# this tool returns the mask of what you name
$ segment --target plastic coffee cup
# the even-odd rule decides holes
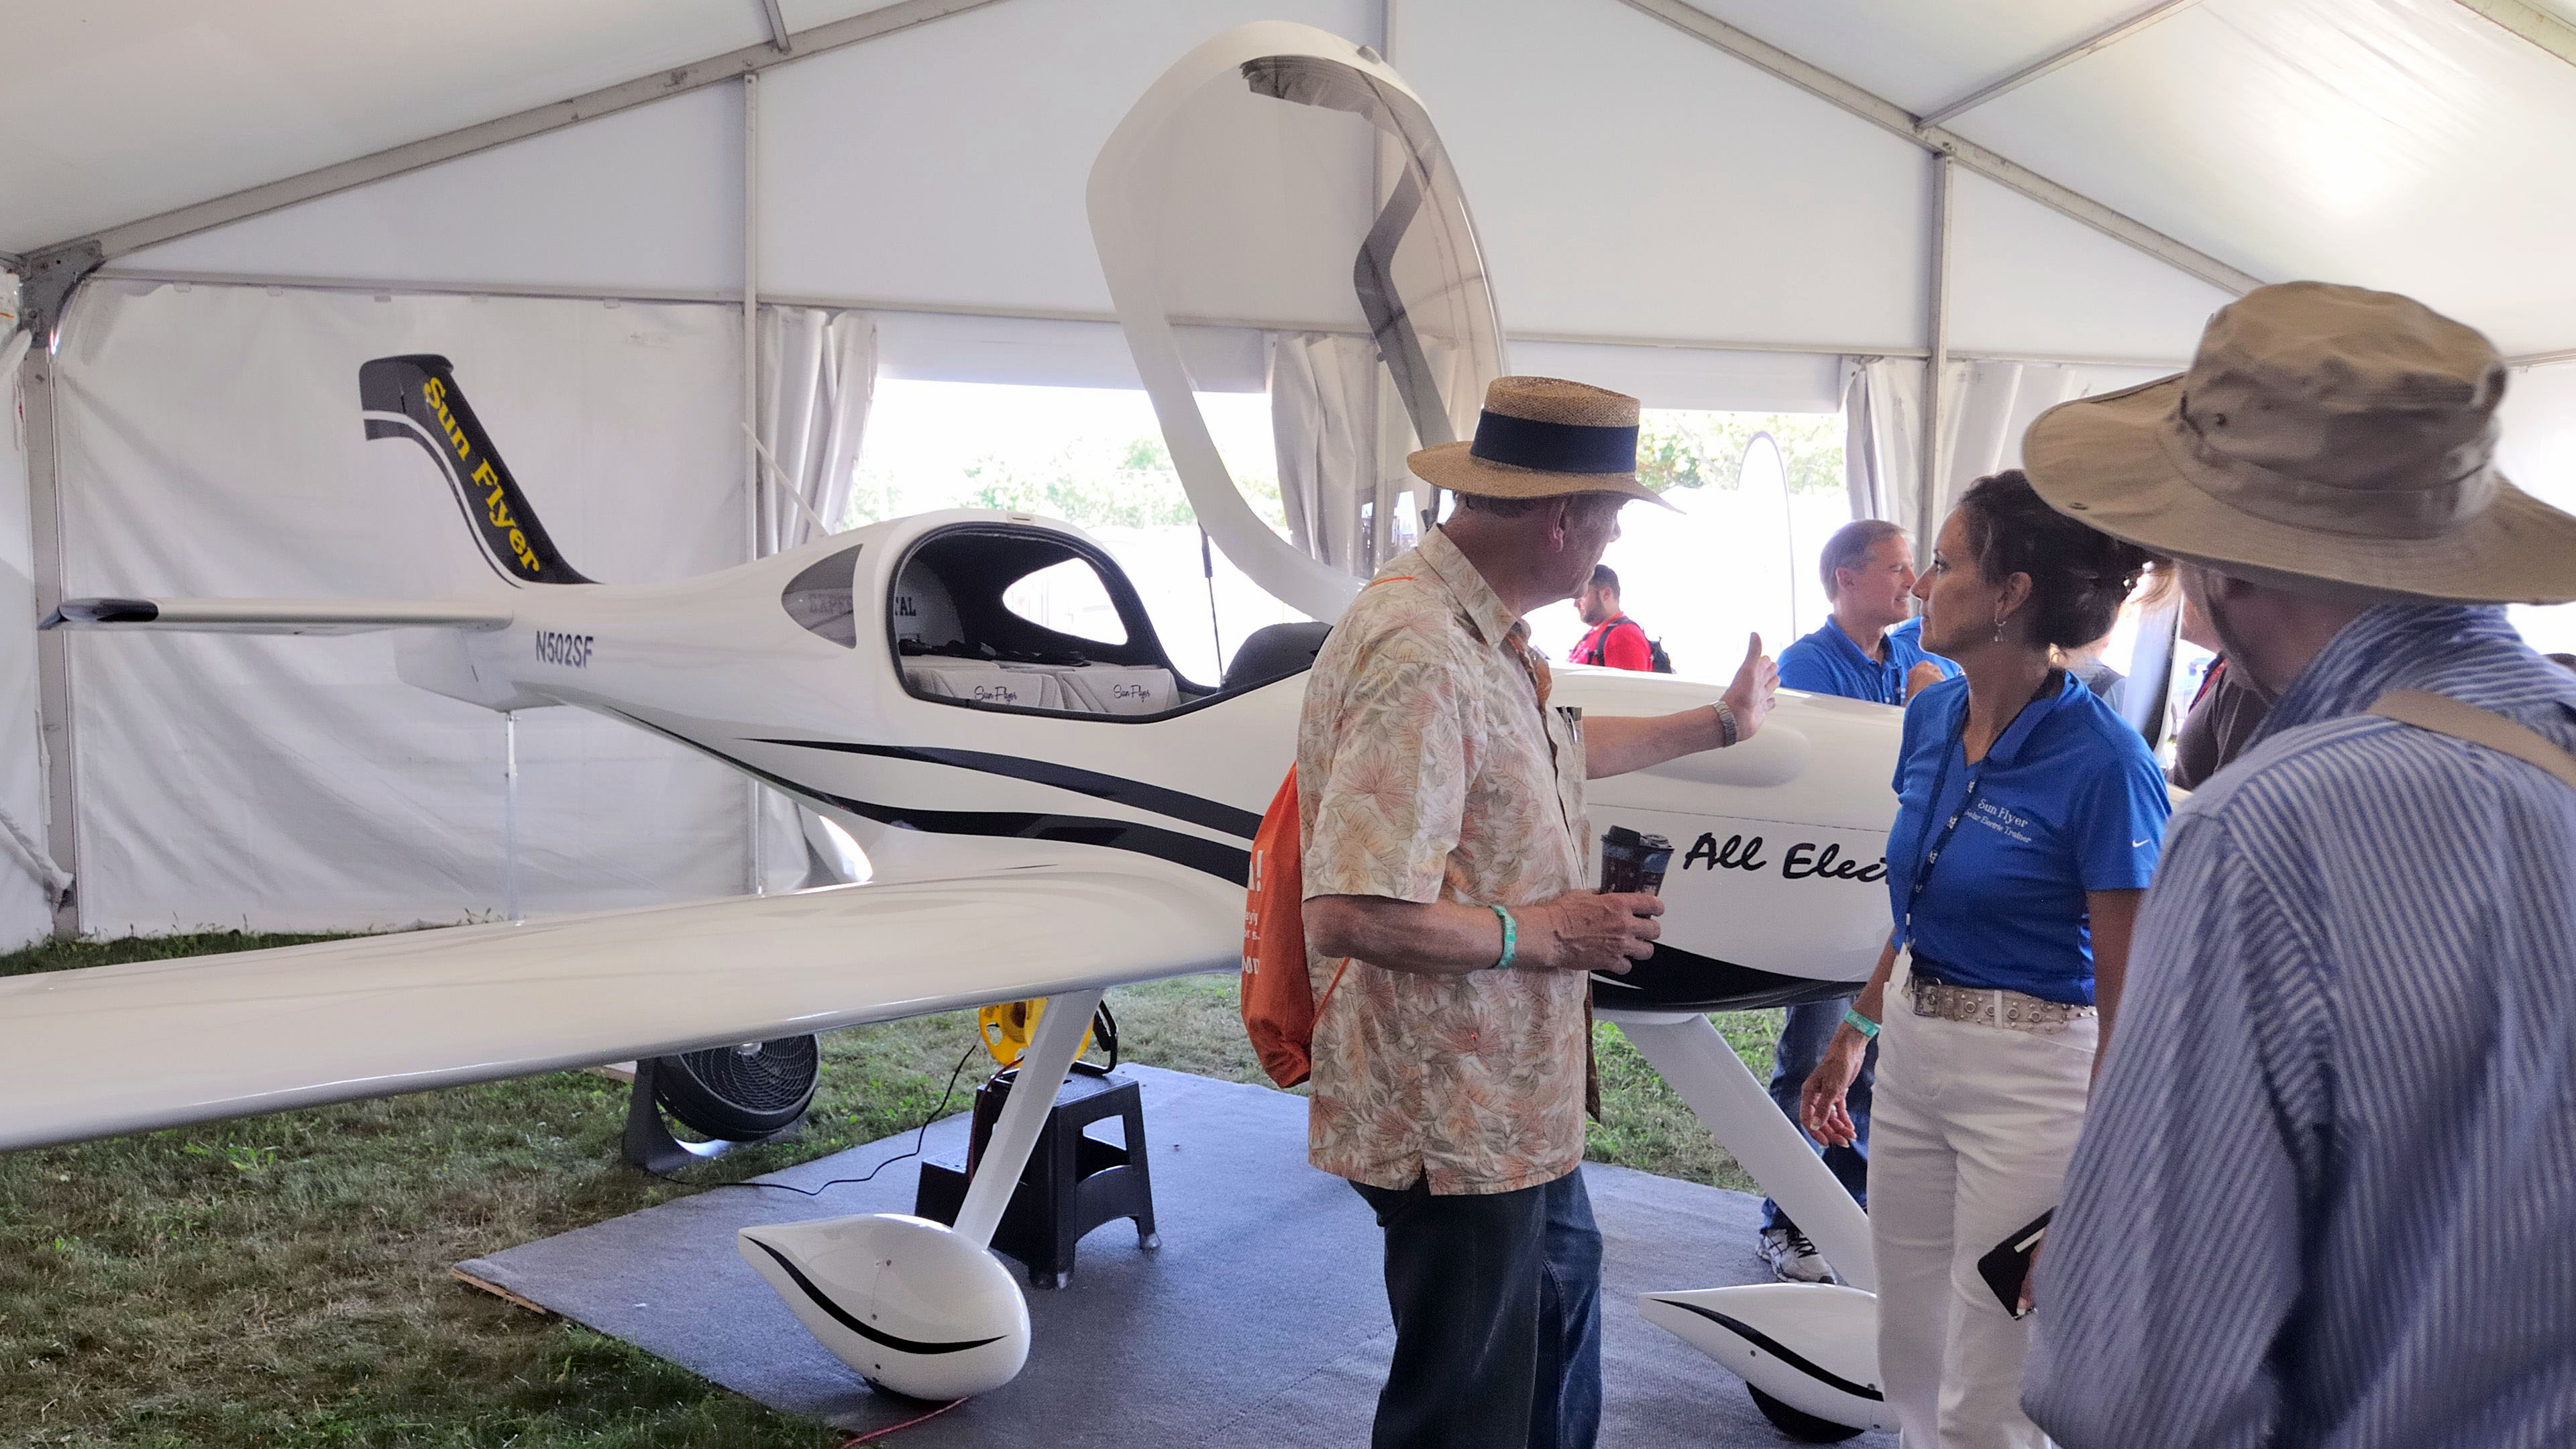
[[[1669,839],[1657,834],[1642,834],[1626,827],[1613,827],[1602,836],[1602,875],[1599,889],[1603,893],[1639,892],[1659,895],[1669,866],[1673,848]]]

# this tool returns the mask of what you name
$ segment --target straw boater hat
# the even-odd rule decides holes
[[[2054,508],[2119,539],[2260,583],[2301,591],[2360,590],[2436,601],[2557,603],[2576,599],[2576,520],[2513,487],[2492,460],[2506,367],[2486,337],[2403,296],[2311,281],[2257,288],[2211,318],[2189,371],[2133,389],[2053,407],[2030,426],[2024,440],[2024,473]]]
[[[1439,444],[1410,454],[1410,470],[1433,485],[1458,493],[1500,498],[1537,499],[1589,492],[1611,492],[1660,503],[1664,501],[1634,476],[1640,413],[1638,399],[1609,390],[1555,378],[1514,376],[1497,378],[1489,384],[1474,441]]]

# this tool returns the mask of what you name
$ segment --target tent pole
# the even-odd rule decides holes
[[[2117,43],[2194,4],[2200,0],[2162,0],[2158,4],[2095,33],[2027,67],[1924,116],[1919,123],[1924,128],[1935,127]]]
[[[2576,65],[2576,25],[2525,0],[2457,0],[2462,6],[2562,60]]]
[[[90,246],[108,260],[163,242],[639,106],[998,3],[1003,0],[898,0],[891,4],[792,33],[784,50],[770,38],[690,64],[661,69],[633,80],[107,228],[30,251],[31,266],[48,255]]]
[[[60,469],[55,407],[55,357],[50,345],[54,318],[31,317],[33,339],[20,376],[25,409],[36,613],[39,620],[51,615],[64,599],[64,543],[61,520]],[[52,909],[52,936],[67,941],[80,937],[81,867],[78,854],[77,805],[66,632],[50,629],[37,634],[38,709],[46,790],[45,842],[48,855],[74,877],[74,890]]]
[[[1949,156],[1984,177],[2232,294],[2240,295],[2262,284],[2263,280],[2020,165],[1945,128],[1925,123],[1903,108],[1805,60],[1710,15],[1684,0],[1623,0],[1630,5],[1716,48],[1934,153]]]
[[[1927,349],[1916,523],[1916,553],[1926,566],[1941,522],[1940,485],[1943,456],[1944,376],[1948,359],[1947,306],[1950,256],[1952,157],[1937,154],[1933,159],[1933,187],[1928,285]]]
[[[51,615],[64,599],[66,555],[61,506],[61,467],[57,421],[57,341],[75,289],[104,259],[97,247],[86,245],[28,258],[22,277],[20,319],[31,339],[20,374],[27,427],[30,517],[36,613],[39,620]],[[77,796],[67,643],[64,631],[48,630],[37,633],[38,715],[46,785],[45,847],[57,867],[73,875],[73,886],[53,907],[52,928],[55,939],[76,940],[82,932]]]
[[[767,525],[759,441],[760,405],[759,284],[762,157],[758,73],[746,73],[741,77],[743,118],[743,287],[741,301],[742,390],[741,404],[745,433],[743,468],[749,558],[757,559],[771,552],[771,532]],[[766,786],[746,775],[748,835],[747,868],[749,893],[766,894],[764,811]]]
[[[779,0],[762,0],[763,14],[770,30],[772,46],[782,55],[791,53],[794,47],[794,38],[786,20]]]

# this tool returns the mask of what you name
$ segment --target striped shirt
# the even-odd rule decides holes
[[[2506,755],[2364,713],[2385,692],[2421,688],[2491,709],[2576,750],[2576,678],[2525,647],[2496,608],[2384,604],[2345,627],[2280,699],[2251,751],[2178,810],[2141,919],[2117,1032],[2039,1269],[2037,1331],[2023,1402],[2035,1421],[2072,1449],[2142,1446],[2329,1446],[2333,1449],[2490,1449],[2576,1442],[2576,791]]]

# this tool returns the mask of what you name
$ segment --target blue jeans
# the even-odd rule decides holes
[[[1804,1083],[1822,1057],[1853,998],[1846,997],[1790,1007],[1775,1049],[1775,1063],[1768,1094],[1793,1124],[1798,1123],[1800,1096]],[[1875,1041],[1867,1049],[1860,1072],[1846,1095],[1847,1107],[1857,1132],[1851,1147],[1819,1147],[1824,1162],[1855,1200],[1866,1209],[1869,1123],[1877,1053]],[[1762,1228],[1797,1227],[1768,1197],[1763,1203]]]
[[[1602,1243],[1579,1169],[1547,1184],[1500,1194],[1434,1196],[1422,1181],[1401,1192],[1354,1184],[1385,1230],[1385,1281],[1397,1339],[1371,1440],[1373,1449],[1586,1449],[1595,1446],[1602,1398],[1599,1301]]]

